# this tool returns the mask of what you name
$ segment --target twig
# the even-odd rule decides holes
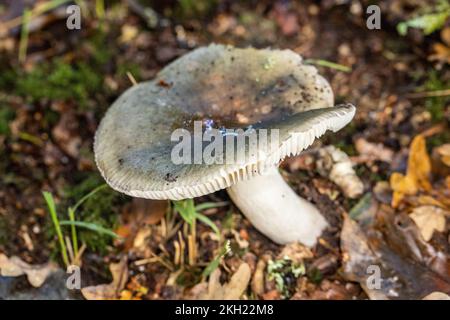
[[[413,93],[407,94],[407,97],[410,98],[416,99],[420,98],[435,97],[439,97],[450,96],[450,89],[445,89],[443,90],[439,90],[424,92]]]
[[[128,71],[127,70],[126,74],[130,81],[133,85],[133,86],[137,85],[137,82],[132,74]]]

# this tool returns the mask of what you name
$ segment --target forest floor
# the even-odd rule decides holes
[[[0,299],[27,297],[62,298],[159,299],[220,298],[237,292],[246,299],[420,299],[434,291],[450,294],[449,230],[450,204],[450,43],[449,8],[443,1],[381,1],[381,30],[369,30],[366,25],[368,1],[301,1],[188,1],[110,1],[104,9],[101,1],[82,1],[82,26],[80,30],[67,30],[65,10],[31,11],[29,34],[23,33],[20,23],[24,10],[23,1],[5,1],[0,6],[0,271]],[[194,199],[199,211],[217,226],[218,232],[198,220],[193,229],[179,214],[173,203],[132,199],[105,186],[93,160],[92,142],[98,123],[113,101],[135,81],[151,80],[161,68],[192,49],[212,43],[290,49],[308,59],[331,84],[337,103],[351,102],[358,108],[352,123],[335,135],[326,135],[311,147],[311,152],[287,160],[280,165],[283,175],[298,193],[315,204],[331,224],[313,249],[298,244],[277,245],[258,232],[233,205],[225,190]],[[364,192],[351,199],[321,169],[321,146],[334,145],[350,157],[357,175],[364,185]],[[70,220],[69,209],[95,189],[76,210],[74,219],[86,225],[76,227],[76,241],[69,225],[60,225],[69,263],[81,266],[82,291],[65,289],[66,267],[57,232],[42,192],[50,192],[56,204],[56,216],[59,221]],[[399,34],[407,21],[426,15],[431,17],[423,28],[408,28],[404,35]],[[32,282],[29,269],[50,275],[45,284]],[[383,279],[379,287],[369,286],[377,269]],[[7,264],[17,274],[29,274],[15,278],[4,276]],[[219,282],[226,283],[214,296],[207,291]],[[44,2],[34,1],[35,8]]]

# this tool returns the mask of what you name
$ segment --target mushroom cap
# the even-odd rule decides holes
[[[135,197],[176,200],[204,195],[230,186],[239,181],[263,173],[267,168],[277,164],[286,156],[298,154],[327,130],[337,131],[344,126],[353,118],[356,109],[350,105],[333,107],[333,93],[327,81],[319,75],[313,66],[303,64],[300,56],[289,50],[278,50],[246,48],[242,49],[220,45],[211,45],[193,51],[176,60],[158,73],[154,80],[141,83],[130,88],[113,103],[102,120],[95,136],[94,148],[96,163],[102,175],[111,187],[121,192]],[[171,152],[176,142],[171,141],[172,131],[181,128],[193,132],[194,120],[211,120],[216,127],[252,129],[279,129],[279,143],[276,147],[276,152],[261,152],[257,161],[229,164],[175,164],[171,159]],[[241,148],[250,149],[247,141]]]

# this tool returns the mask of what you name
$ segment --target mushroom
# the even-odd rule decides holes
[[[113,189],[134,197],[178,200],[197,197],[226,188],[234,203],[259,231],[275,242],[281,244],[298,241],[308,246],[313,246],[327,223],[315,206],[298,196],[284,180],[276,167],[284,157],[298,154],[329,129],[334,132],[345,126],[354,117],[355,107],[349,104],[334,107],[334,98],[330,86],[313,66],[303,64],[301,56],[289,50],[279,50],[247,48],[243,49],[220,45],[211,45],[193,51],[178,59],[160,71],[153,80],[135,85],[122,94],[107,111],[96,133],[94,147],[96,163],[103,177]],[[179,141],[173,141],[172,134],[178,129],[194,138],[196,120],[223,133],[225,128],[240,128],[243,132],[254,131],[259,133],[259,129],[277,130],[279,140],[270,142],[271,150],[247,141],[242,145],[230,148],[235,151],[248,151],[255,146],[257,155],[238,163],[216,161],[212,163],[198,162],[196,156],[205,151],[207,144],[193,145],[194,152],[189,163],[174,163],[173,152]],[[222,154],[216,153],[217,158],[224,159],[230,150],[226,149]],[[223,142],[229,138],[224,132]]]

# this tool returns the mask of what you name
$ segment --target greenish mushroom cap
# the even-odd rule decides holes
[[[133,86],[120,96],[108,110],[97,131],[94,145],[95,159],[100,172],[111,187],[130,196],[155,199],[181,199],[201,196],[230,186],[237,182],[263,173],[267,168],[277,164],[285,157],[299,153],[328,130],[337,131],[347,124],[354,117],[355,109],[352,105],[333,107],[333,93],[327,81],[319,75],[314,67],[303,64],[300,56],[289,50],[255,49],[251,48],[241,49],[219,44],[197,49],[173,62],[158,73],[154,80]],[[279,129],[279,144],[274,152],[260,154],[256,162],[230,164],[174,164],[171,159],[171,153],[177,142],[171,141],[172,131],[181,128],[193,133],[193,123],[197,120],[212,120],[215,126],[228,128]],[[249,149],[248,143],[241,147]]]

